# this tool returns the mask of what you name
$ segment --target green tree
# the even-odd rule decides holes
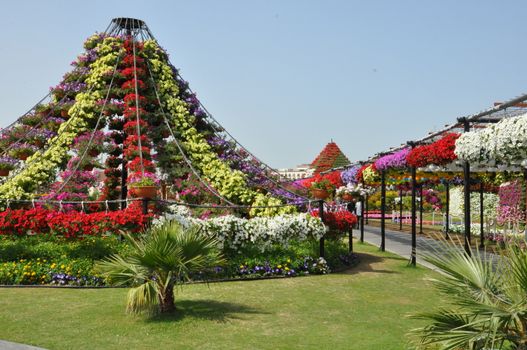
[[[527,253],[524,248],[512,245],[505,250],[500,258],[493,261],[478,251],[473,251],[470,257],[460,247],[451,242],[443,244],[439,250],[425,256],[424,259],[434,265],[443,273],[441,278],[431,280],[449,302],[449,305],[430,312],[412,316],[416,318],[425,320],[430,323],[422,328],[414,329],[410,334],[416,347],[424,349],[527,349]]]
[[[175,311],[174,296],[174,290],[175,286],[184,282],[190,278],[191,274],[221,264],[223,259],[218,249],[217,239],[201,235],[197,226],[186,229],[182,227],[176,222],[168,222],[161,226],[153,227],[137,240],[126,234],[127,241],[131,247],[131,253],[125,256],[115,255],[98,263],[96,267],[101,274],[117,285],[132,285],[127,297],[127,312],[136,313],[144,311],[167,313]]]

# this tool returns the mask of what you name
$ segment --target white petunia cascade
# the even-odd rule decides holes
[[[320,239],[326,232],[326,228],[320,219],[304,213],[296,214],[286,214],[269,217],[257,217],[249,219],[240,218],[232,215],[228,215],[205,220],[192,217],[188,208],[180,205],[172,205],[166,214],[154,220],[152,225],[159,225],[168,220],[174,220],[180,223],[184,227],[188,227],[194,225],[200,226],[203,234],[216,237],[222,246],[238,250],[243,247],[257,245],[263,252],[274,244],[286,245],[292,240],[302,241],[310,239]]]
[[[527,159],[527,127],[527,114],[516,117],[506,118],[495,124],[491,125],[486,128],[481,130],[464,133],[457,139],[455,153],[460,160],[465,160],[474,163],[479,163],[487,165],[505,165],[509,166],[520,165]]]

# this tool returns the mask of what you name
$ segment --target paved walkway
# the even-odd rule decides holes
[[[410,262],[411,252],[411,234],[385,229],[385,250],[396,254],[405,258]],[[431,252],[438,249],[442,245],[440,241],[417,234],[416,239],[417,246],[416,250],[417,256],[417,263],[433,270],[437,271],[436,267],[428,263],[422,259],[422,252]],[[373,245],[380,247],[381,239],[380,227],[365,226],[364,231],[364,241]],[[360,239],[360,230],[354,228],[353,235],[356,239]],[[485,253],[488,258],[495,260],[496,258],[493,254]]]
[[[45,349],[27,345],[0,340],[0,349],[3,350],[45,350]]]

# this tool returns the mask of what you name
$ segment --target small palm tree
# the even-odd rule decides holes
[[[488,254],[473,251],[470,257],[458,246],[451,242],[443,244],[441,249],[425,256],[424,259],[439,268],[443,275],[438,279],[432,279],[433,283],[448,300],[450,305],[425,313],[412,316],[430,322],[427,326],[415,329],[410,333],[416,348],[451,349],[527,349],[527,251],[518,246],[511,246],[504,250],[502,256],[491,258]]]
[[[169,222],[159,226],[153,227],[137,240],[126,234],[125,236],[133,251],[125,256],[115,255],[97,264],[96,269],[104,276],[108,278],[117,285],[132,285],[127,297],[127,312],[136,313],[143,311],[157,311],[163,313],[175,311],[174,296],[174,287],[188,280],[191,273],[200,271],[221,264],[223,260],[219,252],[217,240],[200,234],[199,228],[193,227],[186,229],[176,222]]]

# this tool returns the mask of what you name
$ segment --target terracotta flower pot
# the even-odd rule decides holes
[[[61,117],[67,119],[69,117],[68,110],[66,109],[62,109],[60,113]]]
[[[157,190],[158,190],[157,186],[135,186],[137,187],[133,187],[134,196],[137,198],[146,198],[151,199],[157,197]]]
[[[329,192],[325,190],[321,189],[311,189],[311,193],[314,198],[323,200],[324,199],[328,198],[329,194]]]
[[[34,143],[35,146],[40,148],[44,146],[44,142],[41,140],[35,140]]]
[[[353,198],[353,196],[352,195],[348,193],[344,193],[342,196],[342,200],[348,202],[350,202]]]
[[[24,161],[28,159],[27,158],[30,156],[28,154],[22,153],[20,154],[18,154],[17,158],[20,160]]]
[[[97,157],[100,153],[99,150],[95,149],[91,149],[88,151],[88,155],[93,157]]]
[[[4,177],[9,176],[9,174],[10,170],[4,169],[0,169],[0,176]]]
[[[85,165],[81,168],[85,171],[92,171],[94,169],[94,165],[92,164],[89,164]]]

